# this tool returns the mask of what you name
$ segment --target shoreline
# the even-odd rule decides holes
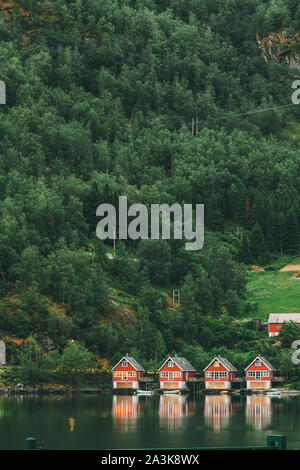
[[[120,395],[125,394],[136,395],[131,390],[126,393],[124,389],[121,393],[113,389],[105,389],[94,387],[96,388],[72,387],[62,386],[58,387],[32,386],[26,386],[22,384],[19,384],[14,386],[0,387],[0,396],[36,395],[50,395],[93,394],[103,394]],[[239,397],[237,396],[256,395],[267,395],[271,390],[266,391],[264,390],[256,390],[256,391],[244,389],[238,391],[228,390],[225,395]],[[220,395],[220,391],[203,389],[203,390],[195,392],[188,391],[182,395]],[[300,389],[282,389],[283,395],[286,396],[295,396],[300,395]],[[163,393],[157,389],[155,394],[160,395]]]
[[[28,395],[32,394],[41,395],[66,395],[74,393],[81,394],[94,394],[111,393],[111,390],[104,390],[100,388],[88,388],[58,387],[60,388],[54,387],[44,387],[36,386],[38,387],[30,386],[19,385],[15,386],[0,387],[0,396],[7,395]]]

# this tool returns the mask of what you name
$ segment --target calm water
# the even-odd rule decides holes
[[[293,449],[300,449],[300,397],[283,398],[279,399],[256,395],[244,397],[216,396],[160,396],[148,397],[108,395],[84,395],[69,397],[60,396],[44,397],[0,397],[0,449],[23,449],[25,437],[37,437],[39,445],[47,449],[102,449],[125,448],[214,446],[223,445],[265,445],[267,433],[284,434],[288,435],[288,448]]]

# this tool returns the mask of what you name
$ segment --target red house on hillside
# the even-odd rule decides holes
[[[139,381],[143,378],[145,371],[143,367],[132,357],[125,355],[112,369],[113,389],[139,389]]]
[[[286,322],[291,321],[297,323],[295,324],[300,324],[300,313],[286,313],[282,314],[276,313],[272,313],[269,315],[268,324],[268,329],[269,337],[276,336],[280,335],[279,334],[279,329],[283,326],[284,322]]]
[[[159,369],[160,389],[187,389],[187,382],[194,378],[195,369],[185,358],[176,356],[172,357],[170,356]]]
[[[215,357],[204,370],[205,378],[205,388],[210,389],[230,389],[232,379],[236,377],[237,369],[225,358],[219,357]]]
[[[245,370],[246,376],[247,389],[270,389],[275,370],[271,363],[261,356],[257,356]]]

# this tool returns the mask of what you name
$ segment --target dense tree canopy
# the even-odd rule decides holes
[[[300,115],[298,107],[279,108],[291,103],[291,85],[300,72],[273,60],[266,63],[256,39],[281,28],[296,32],[300,22],[300,8],[297,0],[54,0],[50,2],[33,2],[23,0],[14,9],[3,12],[0,23],[0,77],[7,85],[7,105],[0,107],[0,288],[2,297],[17,294],[24,300],[26,308],[20,308],[14,320],[0,310],[0,330],[25,336],[41,329],[52,338],[61,353],[70,339],[75,338],[98,356],[112,357],[126,348],[136,350],[141,359],[159,359],[189,343],[191,348],[242,345],[249,352],[255,332],[233,326],[224,331],[227,321],[222,315],[236,316],[243,307],[246,279],[236,262],[265,264],[278,253],[297,254],[299,247],[300,213],[300,140],[290,138],[289,127]],[[180,240],[117,241],[117,255],[110,260],[106,252],[113,247],[96,238],[96,207],[102,203],[117,204],[120,195],[127,195],[129,204],[205,204],[205,246],[200,252],[188,252]],[[116,302],[111,293],[112,286],[134,296],[126,328],[114,310]],[[181,308],[176,312],[168,308],[164,292],[173,288],[181,288]],[[62,305],[65,315],[59,315],[38,297]],[[63,359],[80,353],[70,346]],[[201,352],[190,349],[201,364]]]

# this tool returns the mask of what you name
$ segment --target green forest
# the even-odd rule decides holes
[[[298,326],[286,324],[281,333],[281,346],[263,330],[257,330],[252,319],[260,318],[259,305],[248,297],[249,265],[259,265],[272,272],[300,253],[300,106],[292,106],[292,83],[300,77],[300,70],[288,64],[289,57],[300,57],[300,6],[297,0],[69,0],[43,1],[0,1],[0,79],[6,83],[7,104],[0,107],[0,337],[6,339],[10,378],[30,383],[46,380],[47,371],[89,367],[102,368],[101,359],[113,366],[126,351],[150,370],[155,370],[169,354],[185,355],[200,372],[217,353],[226,357],[241,370],[258,354],[265,356],[278,370],[300,385],[300,370],[290,362],[291,339],[298,339]],[[118,205],[119,196],[127,196],[129,204],[205,204],[205,242],[202,251],[186,251],[183,240],[117,240],[115,252],[112,241],[103,242],[96,237],[96,208],[103,203]],[[275,52],[265,57],[259,43],[271,33],[283,34],[292,40],[270,46]],[[180,290],[180,308],[171,308],[172,289]]]

